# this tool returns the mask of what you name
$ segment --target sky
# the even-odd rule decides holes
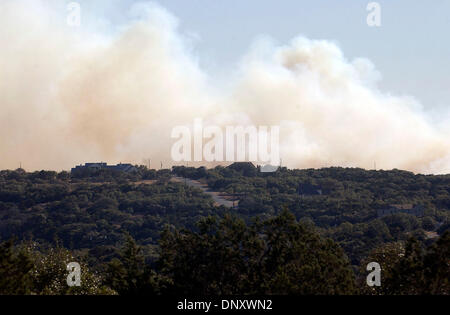
[[[71,1],[49,0],[1,0],[0,9],[0,169],[14,169],[21,165],[28,170],[52,169],[67,170],[77,164],[96,161],[142,163],[144,158],[163,162],[167,167],[181,164],[174,157],[174,130],[181,126],[190,126],[200,117],[205,125],[223,129],[227,126],[276,126],[280,127],[279,150],[284,165],[297,168],[340,166],[388,169],[396,168],[425,173],[450,173],[450,44],[447,33],[450,28],[450,1],[391,0],[377,1],[381,9],[380,27],[368,26],[368,1],[356,0],[277,1],[263,0],[172,0],[158,1],[106,0],[79,0],[81,19],[79,28],[68,22],[73,13],[66,7]]]
[[[220,73],[236,65],[254,40],[261,36],[269,36],[280,44],[284,44],[294,37],[301,35],[314,39],[324,39],[336,42],[348,58],[364,57],[370,59],[382,75],[381,88],[386,92],[415,96],[426,108],[445,107],[450,105],[450,46],[448,30],[450,30],[450,1],[444,0],[423,1],[419,0],[377,0],[381,7],[381,27],[369,27],[366,21],[368,0],[318,0],[314,1],[296,0],[228,0],[224,1],[212,0],[166,0],[157,2],[166,8],[178,18],[181,32],[196,36],[195,49],[203,68],[214,73]],[[108,1],[90,0],[80,2],[87,13],[94,10],[97,20],[101,14],[108,18],[111,28],[127,19],[123,13],[137,0],[116,0]]]

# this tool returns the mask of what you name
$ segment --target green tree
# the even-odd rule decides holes
[[[32,287],[32,280],[30,272],[33,267],[32,259],[25,250],[15,247],[13,239],[0,244],[0,295],[22,295],[31,293]]]
[[[363,266],[368,262],[372,261],[377,262],[381,265],[381,286],[369,288],[365,284],[365,278],[360,280],[361,293],[368,294],[405,295],[444,294],[450,294],[450,286],[449,282],[450,268],[450,233],[448,232],[443,235],[433,244],[426,249],[417,239],[412,238],[407,241],[404,246],[401,242],[386,244],[372,251]]]
[[[423,293],[428,294],[450,294],[450,231],[447,231],[429,248],[424,258],[424,264],[423,274],[424,280]]]
[[[70,251],[57,245],[55,248],[50,248],[43,253],[31,248],[34,265],[31,271],[31,275],[33,283],[33,293],[41,295],[108,295],[115,294],[115,292],[102,284],[102,279],[98,274],[91,272],[86,264],[73,256]],[[79,262],[81,269],[81,286],[77,286],[69,287],[67,283],[67,277],[69,273],[67,270],[67,264],[71,262]]]
[[[106,284],[116,291],[121,295],[143,295],[158,294],[165,288],[165,279],[161,277],[151,268],[145,264],[145,260],[141,248],[129,234],[127,234],[125,244],[120,254],[120,258],[115,258],[107,265],[106,274]]]
[[[351,294],[356,292],[354,278],[347,259],[342,250],[331,239],[324,239],[310,229],[298,223],[293,215],[287,211],[283,211],[279,216],[262,222],[257,222],[248,226],[241,220],[228,216],[219,221],[214,218],[207,218],[199,223],[199,232],[166,230],[161,241],[161,250],[160,267],[163,274],[172,279],[171,293],[178,294],[333,294]]]

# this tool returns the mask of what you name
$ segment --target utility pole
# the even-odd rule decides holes
[[[232,196],[233,206],[233,210],[235,207],[235,191],[233,186],[232,191]]]
[[[148,167],[149,170],[151,167],[151,159],[149,158],[146,159],[143,159],[143,163],[144,163],[146,167]]]

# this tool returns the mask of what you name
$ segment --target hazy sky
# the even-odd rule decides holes
[[[381,73],[383,78],[379,85],[383,91],[414,96],[427,108],[438,106],[444,107],[450,104],[450,44],[448,31],[450,30],[450,1],[446,0],[423,1],[419,0],[382,0],[377,2],[381,5],[381,27],[369,27],[366,22],[368,0],[317,0],[313,1],[295,0],[225,0],[165,0],[156,2],[165,7],[179,19],[180,31],[186,34],[192,34],[198,37],[194,47],[202,67],[212,73],[225,71],[236,64],[255,39],[262,35],[268,35],[280,44],[284,44],[297,35],[302,35],[312,39],[325,39],[335,41],[341,48],[348,59],[363,57],[370,59]],[[111,27],[120,25],[127,17],[123,14],[136,0],[80,1],[84,10],[86,20],[90,18],[90,10],[97,19],[101,16],[107,17]],[[124,10],[117,10],[118,6]]]

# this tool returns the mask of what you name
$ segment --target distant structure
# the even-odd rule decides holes
[[[391,215],[399,213],[411,214],[417,217],[423,217],[424,215],[424,208],[422,205],[404,204],[392,204],[394,205],[389,205],[389,207],[384,209],[378,209],[377,212],[378,217],[382,217],[387,215]]]
[[[137,170],[133,165],[129,164],[122,164],[122,163],[115,165],[107,165],[107,163],[101,162],[99,163],[86,163],[83,165],[79,165],[74,168],[71,169],[71,173],[76,172],[88,169],[96,170],[105,169],[119,171],[128,173],[133,172]]]
[[[298,187],[298,194],[302,196],[306,196],[321,195],[325,193],[322,188],[321,186],[307,183],[300,183]]]
[[[232,169],[239,171],[248,169],[252,169],[252,170],[256,171],[257,168],[256,167],[252,162],[235,162],[231,164],[226,167]]]
[[[226,167],[229,169],[230,169],[234,170],[243,174],[243,176],[256,176],[257,174],[257,167],[251,162],[235,162],[230,165]]]

